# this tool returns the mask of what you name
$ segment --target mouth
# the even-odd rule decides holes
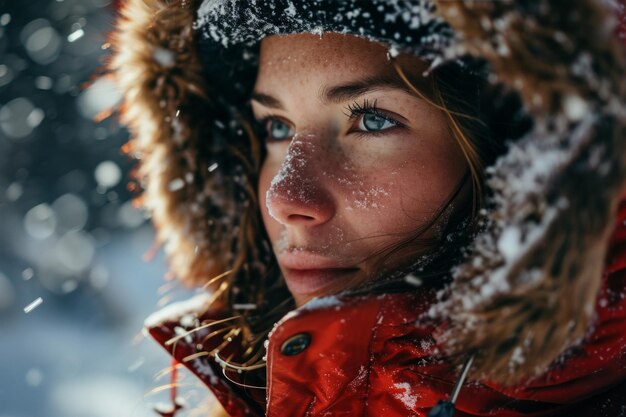
[[[330,294],[325,294],[331,287],[346,282],[353,277],[360,269],[356,267],[344,265],[334,259],[318,255],[309,251],[299,251],[286,251],[279,255],[278,260],[290,291],[295,294],[306,295],[316,295],[321,296]]]

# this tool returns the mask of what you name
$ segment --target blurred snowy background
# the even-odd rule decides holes
[[[167,377],[156,380],[155,374],[170,364],[165,354],[141,333],[143,319],[167,300],[172,291],[164,286],[165,261],[159,251],[150,262],[143,259],[153,244],[154,233],[145,215],[132,207],[127,175],[132,163],[120,150],[128,135],[112,117],[96,122],[103,110],[120,100],[113,84],[97,74],[108,53],[107,34],[112,28],[113,10],[110,0],[0,0],[0,417],[155,417],[150,405],[163,399],[167,391],[152,395],[149,391],[168,382]],[[41,296],[42,302],[26,314],[25,308]],[[173,289],[174,296],[186,297],[182,290]]]

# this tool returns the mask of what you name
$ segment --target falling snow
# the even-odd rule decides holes
[[[31,312],[43,303],[43,299],[40,297],[39,297],[36,299],[28,305],[23,309],[26,314],[27,312],[27,314]]]
[[[102,120],[107,108],[117,106],[121,97],[114,83],[100,70],[111,52],[104,45],[112,27],[113,9],[111,1],[31,0],[27,6],[17,2],[8,2],[0,13],[0,42],[2,49],[0,64],[0,236],[0,256],[3,260],[0,273],[0,333],[13,335],[0,342],[0,352],[13,351],[14,362],[5,364],[0,379],[0,387],[15,381],[13,395],[4,399],[2,409],[29,415],[53,414],[74,417],[89,415],[96,417],[117,416],[132,408],[137,417],[148,417],[153,413],[143,405],[144,384],[159,366],[151,352],[146,356],[147,366],[127,374],[128,363],[134,363],[140,349],[130,347],[145,315],[154,309],[158,278],[164,274],[163,265],[148,265],[142,261],[142,255],[150,246],[153,238],[144,213],[132,205],[133,194],[127,187],[128,158],[118,150],[127,139],[127,133],[115,118]],[[69,378],[66,371],[81,362],[80,369]],[[105,160],[115,165],[106,165],[96,173],[96,167]],[[93,357],[108,357],[104,367]],[[29,401],[35,393],[39,401]],[[41,351],[40,346],[55,347]]]

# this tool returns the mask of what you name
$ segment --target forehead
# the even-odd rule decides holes
[[[283,36],[275,35],[263,39],[261,43],[261,60],[262,64],[286,65],[307,59],[309,65],[326,65],[339,62],[347,64],[358,65],[360,60],[365,59],[373,60],[380,65],[387,62],[387,49],[383,44],[365,39],[352,35],[345,35],[334,33],[325,33],[321,35],[305,33]]]
[[[322,36],[308,33],[283,36],[276,35],[265,38],[261,43],[259,72],[257,78],[257,86],[262,86],[274,87],[274,83],[282,83],[300,79],[304,77],[308,80],[314,79],[324,83],[330,79],[338,81],[377,75],[392,75],[396,73],[394,66],[388,55],[388,47],[383,44],[352,35],[346,35],[335,33],[324,33]],[[410,72],[423,71],[426,67],[426,63],[411,55],[402,54],[396,58],[403,68],[408,68]]]

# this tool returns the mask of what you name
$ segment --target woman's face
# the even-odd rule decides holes
[[[381,272],[407,265],[415,247],[389,253],[389,249],[407,241],[433,220],[461,182],[467,169],[467,164],[458,145],[449,130],[443,113],[411,93],[397,74],[384,46],[355,36],[298,34],[268,37],[262,41],[259,70],[252,99],[255,118],[265,126],[267,155],[260,173],[259,192],[263,220],[285,280],[299,306],[314,296],[327,295],[356,282],[373,279]],[[396,59],[411,78],[424,85],[424,63],[413,56],[400,55]],[[421,234],[421,238],[436,238],[440,222]]]

